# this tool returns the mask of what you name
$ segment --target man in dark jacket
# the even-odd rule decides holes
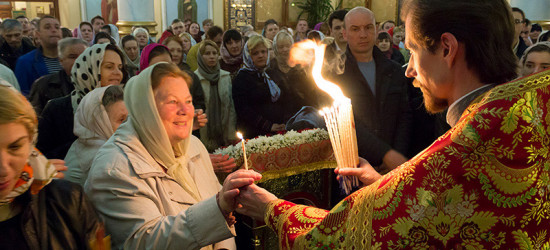
[[[20,22],[16,20],[12,19],[8,19],[1,23],[1,31],[3,39],[2,43],[0,47],[0,59],[5,61],[8,67],[13,71],[15,67],[17,59],[23,55],[35,49],[36,49],[32,44],[31,40],[22,36],[22,26]]]
[[[515,28],[514,51],[519,60],[522,57],[524,52],[528,47],[521,37],[521,32],[525,26],[525,13],[520,9],[516,7],[512,7],[512,13],[514,17],[515,24]]]
[[[399,64],[390,60],[375,46],[376,34],[376,26],[374,14],[369,9],[357,9],[347,13],[344,22],[344,35],[347,39],[349,45],[346,51],[345,72],[339,75],[334,74],[330,77],[332,81],[338,84],[346,96],[351,99],[356,126],[359,156],[368,160],[371,165],[376,167],[383,166],[379,171],[391,170],[408,160],[403,156],[408,152],[410,137],[410,131],[412,115],[407,93],[407,81],[403,70]]]
[[[63,68],[57,72],[42,76],[33,83],[31,89],[29,99],[39,117],[46,104],[49,100],[69,95],[72,90],[74,90],[74,85],[70,79],[71,70],[75,61],[82,52],[87,48],[89,43],[81,39],[75,38],[64,38],[58,42],[59,60]]]

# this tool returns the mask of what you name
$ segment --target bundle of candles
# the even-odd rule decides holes
[[[332,107],[324,108],[319,112],[324,118],[330,138],[336,160],[339,168],[353,168],[358,166],[359,162],[355,126],[352,109],[351,100],[345,96],[339,87],[335,84],[324,79],[321,73],[326,45],[323,44],[319,45],[308,39],[307,41],[299,43],[291,50],[291,64],[295,64],[298,61],[303,61],[307,56],[305,51],[313,49],[314,51],[315,60],[312,69],[312,75],[318,87],[331,96],[334,100]],[[340,176],[340,184],[345,193],[349,194],[353,188],[359,185],[358,179],[354,177],[346,177]]]

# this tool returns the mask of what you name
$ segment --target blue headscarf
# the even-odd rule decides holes
[[[256,73],[259,77],[263,78],[264,83],[268,84],[270,90],[271,98],[272,102],[276,102],[280,97],[281,91],[278,85],[271,79],[267,73],[265,73],[265,69],[269,68],[270,64],[270,58],[268,53],[266,66],[262,70],[256,68],[250,55],[250,52],[248,46],[248,41],[243,48],[243,55],[244,61],[243,67],[238,71],[246,71],[252,73]]]

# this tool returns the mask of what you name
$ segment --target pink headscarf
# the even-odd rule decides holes
[[[151,43],[144,47],[144,48],[141,53],[140,62],[140,72],[137,72],[137,74],[146,69],[149,65],[149,56],[151,51],[155,48],[159,46],[165,47],[169,52],[169,48],[161,44],[155,43]]]

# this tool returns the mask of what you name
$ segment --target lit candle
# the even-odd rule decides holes
[[[239,132],[237,132],[237,137],[241,139],[242,148],[244,159],[245,169],[248,170],[248,166],[246,153],[245,146],[245,141],[242,134]]]

